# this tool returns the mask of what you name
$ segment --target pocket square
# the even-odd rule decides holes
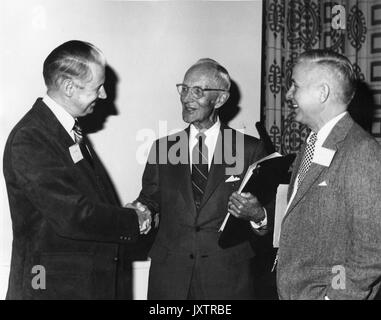
[[[327,185],[326,181],[324,181],[322,182],[317,186],[327,186]]]
[[[240,179],[240,177],[231,175],[228,179],[225,180],[225,182],[232,182],[239,181]]]

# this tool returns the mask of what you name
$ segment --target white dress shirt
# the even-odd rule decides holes
[[[210,170],[210,168],[212,161],[217,141],[220,132],[221,123],[218,117],[216,122],[213,126],[208,129],[204,131],[202,131],[205,135],[205,145],[207,146],[208,150],[208,170]],[[192,124],[190,125],[189,144],[189,154],[192,155],[193,148],[197,145],[198,141],[196,137],[199,132],[200,134],[200,131]],[[192,156],[189,157],[190,163],[190,168],[192,172]]]
[[[218,117],[216,123],[211,127],[203,132],[205,135],[205,143],[208,149],[208,171],[210,168],[214,154],[215,149],[217,142],[218,136],[220,132],[221,123]],[[189,154],[192,155],[193,148],[197,145],[198,141],[196,137],[200,131],[192,124],[190,125],[189,144]],[[267,225],[267,214],[265,208],[263,208],[265,214],[265,218],[258,224],[252,221],[249,221],[254,229],[258,229]],[[192,156],[189,157],[190,163],[190,169],[192,173]]]

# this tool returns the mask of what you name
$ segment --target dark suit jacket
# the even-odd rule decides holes
[[[68,148],[75,143],[47,106],[39,98],[32,108],[15,127],[10,134],[4,151],[4,171],[13,226],[13,241],[11,266],[7,299],[107,299],[131,297],[131,288],[128,283],[130,266],[125,251],[125,244],[135,240],[139,232],[137,217],[133,210],[121,208],[105,171],[94,150],[90,147],[93,156],[94,170],[85,159],[74,164]],[[34,275],[31,268],[36,265],[44,266],[46,273],[46,290],[34,290],[31,284]]]
[[[248,241],[227,249],[220,248],[218,244],[219,229],[226,215],[228,199],[232,192],[237,190],[241,181],[231,182],[224,182],[232,173],[225,170],[235,166],[229,159],[232,149],[242,161],[243,166],[234,173],[242,179],[249,165],[266,155],[263,145],[255,138],[240,133],[222,124],[209,174],[207,185],[199,212],[195,207],[191,182],[191,175],[188,157],[189,150],[188,143],[189,128],[177,134],[156,141],[151,151],[143,176],[143,187],[138,199],[149,206],[152,211],[160,213],[160,225],[155,241],[149,255],[152,258],[149,279],[148,299],[186,299],[193,271],[198,272],[206,299],[247,299],[252,298],[253,285],[250,264],[251,258],[255,255]],[[181,163],[173,164],[175,155],[179,156],[181,148]],[[181,143],[177,143],[177,139],[181,139]]]
[[[281,299],[324,299],[325,295],[332,299],[362,299],[374,297],[380,284],[381,276],[381,147],[375,140],[353,121],[347,113],[335,126],[322,146],[336,152],[331,163],[328,167],[313,163],[290,205],[282,223],[277,274],[278,293]],[[289,195],[291,195],[302,156],[302,152],[297,159],[290,186]]]

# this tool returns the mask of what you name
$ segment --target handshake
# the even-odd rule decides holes
[[[138,201],[135,201],[131,203],[127,203],[124,207],[127,208],[134,209],[138,217],[139,224],[140,234],[146,234],[151,230],[152,224],[153,219],[155,229],[158,225],[158,217],[157,213],[153,218],[153,216],[151,212],[146,205],[143,204]]]

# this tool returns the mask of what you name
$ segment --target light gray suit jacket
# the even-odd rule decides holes
[[[335,126],[322,146],[336,151],[332,161],[328,167],[313,163],[295,196],[282,222],[277,273],[278,294],[281,299],[322,299],[326,296],[330,299],[370,299],[374,297],[380,285],[381,275],[381,147],[372,137],[353,121],[347,113]],[[301,160],[302,153],[297,157],[288,195],[292,195],[292,189]]]

